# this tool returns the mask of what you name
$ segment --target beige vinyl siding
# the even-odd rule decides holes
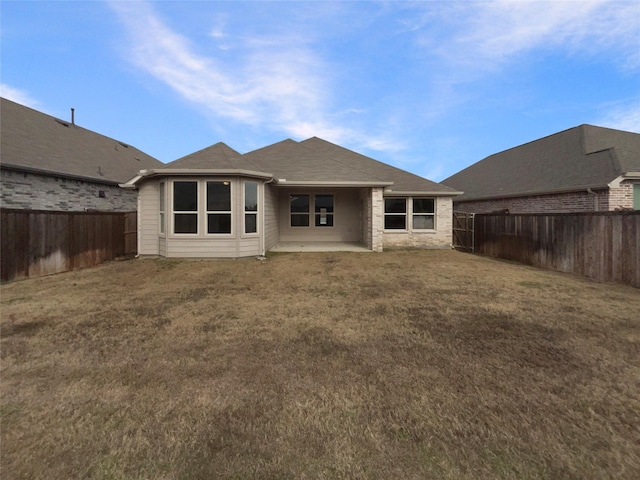
[[[265,244],[265,250],[269,250],[275,246],[280,240],[278,212],[279,212],[279,193],[276,187],[268,183],[264,185],[264,219],[263,232]]]
[[[139,248],[138,255],[159,255],[159,193],[157,181],[149,181],[142,184],[139,188],[138,234],[139,236],[138,244]]]
[[[360,213],[362,206],[359,189],[312,189],[297,188],[293,189],[282,189],[279,198],[280,203],[279,208],[280,241],[326,241],[361,242],[363,237],[362,232],[362,221]],[[290,227],[290,204],[289,195],[296,194],[310,194],[310,204],[311,214],[309,227]],[[316,227],[314,223],[314,198],[315,194],[329,194],[334,195],[334,227]]]
[[[209,257],[224,258],[238,258],[238,243],[236,238],[212,240],[212,238],[196,237],[191,239],[173,238],[168,240],[167,256],[173,258],[205,258]]]

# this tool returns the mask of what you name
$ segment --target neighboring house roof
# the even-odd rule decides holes
[[[464,192],[456,201],[465,201],[555,193],[603,188],[623,176],[640,176],[640,134],[584,124],[490,156],[442,181],[446,185]]]
[[[167,164],[162,168],[171,169],[238,169],[259,171],[261,167],[252,162],[241,154],[224,143],[220,142],[194,153],[188,155]]]
[[[92,181],[101,183],[114,184],[125,182],[142,169],[157,168],[165,164],[134,147],[89,130],[2,98],[0,105],[1,126],[0,131],[1,144],[0,151],[0,166],[4,168]]]

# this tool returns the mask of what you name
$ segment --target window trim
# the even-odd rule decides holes
[[[197,180],[187,179],[181,179],[179,180],[172,180],[171,183],[171,235],[180,238],[191,238],[200,236],[201,227],[200,223],[201,214],[200,210],[201,202],[201,190],[200,186],[201,182]],[[196,211],[177,211],[174,209],[175,203],[175,183],[196,183]],[[175,232],[175,216],[178,214],[185,214],[196,215],[196,233]]]
[[[261,183],[254,180],[243,180],[242,185],[242,237],[255,237],[260,235],[260,217],[261,208],[260,193],[261,189],[260,187]],[[256,184],[256,211],[246,210],[246,186],[250,183]],[[256,232],[246,232],[246,215],[255,215],[256,219]]]
[[[415,232],[416,233],[433,233],[437,231],[437,197],[427,196],[384,196],[383,201],[383,227],[383,232],[388,233],[395,233],[402,234]],[[414,213],[414,208],[413,201],[416,199],[433,199],[433,213]],[[392,212],[388,213],[386,211],[386,199],[405,199],[405,214]],[[414,227],[414,215],[423,216],[433,216],[434,222],[434,229],[423,229]],[[399,216],[404,215],[405,217],[405,229],[392,229],[386,228],[386,216]]]
[[[432,232],[436,230],[436,197],[410,197],[411,211],[411,230],[422,232]],[[428,213],[420,212],[416,213],[414,210],[414,200],[433,200],[433,213]],[[433,217],[433,228],[416,228],[414,225],[414,216]]]
[[[234,237],[234,232],[235,222],[233,217],[234,197],[235,189],[233,179],[225,178],[216,178],[214,179],[204,179],[202,180],[204,188],[203,203],[204,220],[205,226],[203,231],[205,237]],[[229,188],[230,211],[216,210],[208,210],[208,183],[220,183],[224,184],[228,182]],[[230,218],[230,231],[227,233],[209,233],[209,214],[229,214]]]
[[[335,193],[313,193],[313,228],[330,229],[335,228]],[[331,197],[332,201],[332,212],[326,212],[327,220],[331,216],[331,224],[322,225],[322,224],[319,225],[316,223],[317,217],[322,215],[322,212],[317,210],[316,200],[318,196]]]
[[[289,200],[288,204],[289,216],[289,228],[297,229],[300,228],[311,228],[312,224],[311,220],[312,212],[311,204],[312,194],[310,193],[289,193]],[[309,198],[307,204],[308,208],[307,212],[293,212],[291,208],[292,206],[292,196],[305,196]],[[291,220],[293,215],[300,215],[298,216],[307,215],[308,225],[293,225]]]
[[[412,197],[383,197],[383,232],[389,232],[402,233],[410,231],[409,224],[409,216],[408,199]],[[386,200],[390,200],[392,199],[403,199],[405,202],[405,212],[401,213],[391,212],[387,213],[386,208]],[[401,216],[404,215],[405,219],[405,227],[403,230],[402,228],[394,229],[386,228],[386,220],[387,216]]]
[[[159,184],[159,225],[158,223],[159,234],[162,238],[166,236],[167,225],[166,218],[167,220],[166,212],[167,190],[165,181],[161,181]]]

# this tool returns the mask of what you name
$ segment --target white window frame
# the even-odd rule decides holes
[[[335,194],[331,193],[313,193],[313,211],[312,213],[313,221],[310,226],[314,228],[329,229],[335,228],[335,203]],[[318,196],[332,197],[332,212],[326,212],[325,214],[327,218],[331,217],[331,225],[328,224],[324,225],[321,224],[319,225],[316,224],[316,218],[322,215],[322,212],[317,212],[316,200]],[[310,209],[311,211],[311,204]]]
[[[409,219],[411,218],[409,215],[409,202],[408,201],[410,197],[383,197],[383,209],[384,215],[383,222],[383,227],[384,231],[389,232],[394,232],[398,233],[402,232],[406,232],[410,230]],[[393,212],[387,213],[386,208],[386,200],[405,200],[405,213],[397,213]],[[397,228],[399,229],[386,228],[386,220],[387,216],[400,216],[405,215],[405,229]]]
[[[204,192],[203,196],[204,224],[204,234],[208,237],[230,237],[234,236],[234,226],[235,224],[233,216],[234,194],[234,190],[235,188],[234,183],[231,179],[223,178],[218,178],[214,179],[209,179],[203,180],[203,188]],[[229,185],[230,205],[231,209],[227,211],[219,210],[208,210],[208,183],[220,183]],[[229,214],[231,224],[229,233],[209,233],[209,214]]]
[[[435,232],[437,228],[437,197],[420,196],[394,197],[388,196],[390,197],[384,197],[383,210],[384,208],[384,215],[383,222],[384,232],[393,233],[403,233],[416,232],[420,233]],[[419,199],[428,199],[433,200],[434,209],[433,213],[424,213],[422,212],[414,213],[414,201]],[[405,212],[403,213],[386,212],[386,199],[403,199],[405,202]],[[434,221],[434,229],[423,229],[414,227],[414,216],[432,216]],[[405,215],[405,229],[396,229],[386,228],[386,216],[400,216]]]
[[[243,180],[242,196],[242,236],[247,237],[252,237],[259,236],[260,232],[260,225],[261,197],[260,193],[261,191],[261,186],[260,182],[253,180]],[[256,210],[246,210],[246,189],[248,184],[255,184],[256,188]],[[251,215],[255,216],[256,232],[246,232],[247,226],[246,221],[247,215]]]
[[[192,238],[200,235],[201,225],[200,219],[201,219],[201,181],[190,179],[181,179],[179,180],[171,180],[171,187],[171,232],[172,236]],[[175,183],[196,183],[196,201],[197,209],[194,211],[177,211],[174,209],[175,203]],[[175,230],[175,217],[179,214],[185,214],[196,215],[196,233],[187,233],[183,232],[177,233]]]
[[[289,214],[289,227],[293,229],[306,228],[310,228],[314,225],[315,219],[312,220],[312,213],[313,215],[312,206],[312,201],[313,195],[310,193],[290,193],[289,196],[289,202],[288,206]],[[301,196],[303,195],[308,197],[308,208],[307,212],[293,212],[291,208],[292,206],[291,197],[294,195]],[[306,214],[308,218],[308,225],[293,225],[291,221],[293,215],[297,215],[301,216]]]
[[[410,197],[411,219],[411,230],[427,232],[436,231],[436,215],[437,203],[435,197]],[[433,213],[425,213],[421,212],[415,213],[414,210],[414,200],[433,200]],[[433,228],[425,228],[427,229],[416,228],[414,225],[414,216],[433,217]]]

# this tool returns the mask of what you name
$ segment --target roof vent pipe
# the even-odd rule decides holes
[[[74,126],[75,124],[75,109],[73,108],[71,108],[71,122]]]

